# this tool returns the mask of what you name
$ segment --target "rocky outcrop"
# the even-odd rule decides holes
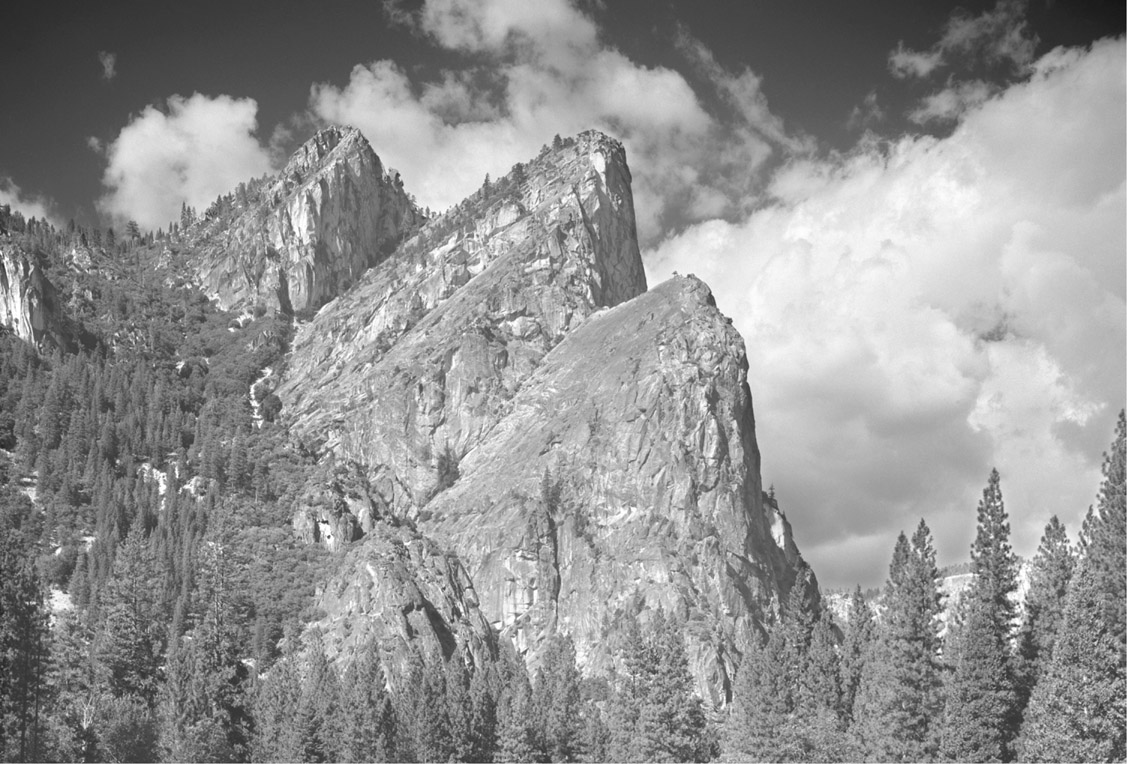
[[[42,349],[74,349],[75,339],[65,320],[58,292],[43,273],[35,258],[14,243],[0,241],[0,324],[8,327],[20,338]]]
[[[359,560],[406,558],[388,545],[381,518],[399,518],[456,555],[475,592],[473,610],[537,665],[539,648],[555,633],[570,633],[586,671],[609,672],[626,622],[661,608],[684,622],[690,660],[702,694],[720,704],[727,699],[739,654],[778,612],[802,561],[784,516],[762,490],[744,343],[700,280],[680,277],[647,292],[636,238],[629,172],[621,145],[599,133],[586,133],[524,165],[427,225],[300,329],[278,387],[283,419],[325,462],[358,464],[367,481],[351,500],[310,496],[295,509],[295,525],[306,538],[335,546],[357,537],[346,562],[322,604],[334,623],[364,621],[394,642],[408,632],[383,616],[399,588],[414,592],[405,568],[375,574]],[[381,595],[364,600],[351,580]],[[468,610],[450,605],[453,625]]]
[[[621,303],[645,291],[646,283],[637,244],[629,173],[621,144],[593,131],[521,167],[423,228],[346,294],[326,306],[297,335],[284,379],[276,391],[283,403],[283,416],[297,433],[319,449],[369,465],[383,500],[403,513],[422,506],[440,488],[444,468],[447,472],[501,420],[516,392],[549,351],[596,310]]]
[[[375,519],[364,542],[350,548],[319,595],[316,605],[328,614],[317,625],[322,633],[327,653],[331,656],[351,655],[373,637],[380,641],[382,657],[392,679],[406,676],[413,653],[428,660],[449,659],[455,652],[481,666],[497,655],[496,635],[479,609],[474,585],[457,558],[444,552],[437,544],[406,525]]]
[[[182,243],[169,245],[181,249],[196,283],[224,309],[264,308],[296,313],[316,309],[357,282],[363,273],[389,254],[424,219],[405,191],[397,175],[389,174],[359,130],[334,127],[323,130],[302,146],[278,175],[240,187],[228,206],[219,206],[187,232]]]
[[[741,336],[716,308],[708,287],[690,276],[669,281],[623,305],[590,318],[550,352],[520,390],[502,421],[459,463],[459,479],[421,510],[419,528],[459,553],[475,583],[483,609],[495,627],[534,657],[540,643],[555,632],[572,634],[581,663],[600,674],[611,668],[619,628],[635,611],[660,608],[684,620],[691,664],[702,692],[719,702],[728,692],[736,663],[749,638],[776,616],[800,558],[785,517],[762,495],[751,398],[746,381],[747,361]]]

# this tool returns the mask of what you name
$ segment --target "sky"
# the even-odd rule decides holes
[[[0,202],[59,224],[166,226],[186,202],[201,209],[245,179],[275,170],[298,144],[324,124],[354,124],[423,205],[440,212],[560,136],[596,127],[624,141],[631,168],[640,240],[651,286],[678,272],[702,276],[745,339],[763,470],[823,587],[877,586],[884,580],[897,534],[927,520],[942,564],[967,559],[978,501],[992,468],[999,469],[1016,552],[1030,557],[1052,513],[1075,534],[1098,489],[1101,460],[1127,396],[1127,149],[1127,51],[1123,3],[1101,0],[904,3],[900,0],[675,1],[453,0],[309,3],[237,2],[74,4],[43,2],[7,10],[0,65],[6,74],[0,115]]]

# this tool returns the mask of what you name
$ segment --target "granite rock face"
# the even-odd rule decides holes
[[[636,237],[629,171],[621,145],[599,133],[586,133],[567,146],[539,157],[424,227],[349,292],[327,305],[297,334],[286,374],[277,390],[287,423],[302,437],[324,451],[365,464],[377,472],[375,483],[383,500],[399,512],[411,512],[424,505],[441,486],[443,476],[500,421],[517,391],[550,349],[597,309],[618,304],[644,292],[646,285]]]
[[[454,642],[471,645],[482,620],[537,665],[539,648],[555,633],[570,633],[587,672],[609,672],[627,619],[645,619],[659,608],[683,620],[691,664],[702,697],[724,703],[742,650],[777,615],[802,561],[785,517],[763,493],[743,340],[715,305],[708,287],[694,277],[676,278],[648,292],[636,238],[630,176],[621,145],[600,133],[586,133],[536,158],[429,223],[300,328],[277,390],[284,420],[328,464],[353,464],[365,477],[364,489],[303,501],[295,508],[294,525],[307,540],[352,548],[320,603],[341,635],[361,621],[384,640],[400,641],[398,590],[415,597],[409,570],[442,570],[442,585],[425,595],[447,630],[464,634]],[[407,559],[385,518],[395,518],[458,557],[450,568],[420,563],[383,572],[374,560]],[[472,603],[449,593],[471,590]]]
[[[372,638],[379,640],[383,660],[392,681],[407,675],[413,653],[431,659],[448,659],[455,654],[480,666],[497,653],[496,634],[479,608],[473,583],[458,559],[409,526],[376,519],[365,542],[349,548],[337,566],[336,571],[318,597],[317,605],[328,614],[318,623],[329,656],[345,656],[353,654]]]
[[[58,291],[44,275],[35,258],[16,245],[0,241],[0,324],[8,327],[20,338],[42,349],[74,349],[75,341],[65,319]]]
[[[618,630],[627,614],[660,607],[684,620],[691,665],[702,694],[718,702],[728,694],[738,654],[776,613],[801,559],[784,516],[762,495],[751,398],[746,381],[747,362],[741,337],[715,306],[709,289],[694,277],[673,279],[621,306],[594,316],[556,345],[522,387],[504,419],[461,461],[459,478],[420,512],[420,529],[458,552],[480,592],[482,607],[500,633],[534,656],[541,642],[557,631],[573,635],[581,663],[599,673],[611,669]]]
[[[189,267],[202,289],[224,309],[247,309],[257,307],[294,313],[316,309],[351,286],[366,270],[388,255],[406,235],[420,225],[424,218],[405,192],[397,176],[388,174],[365,138],[354,128],[328,127],[299,148],[281,172],[236,193],[234,214],[203,219],[189,231],[185,248]]]

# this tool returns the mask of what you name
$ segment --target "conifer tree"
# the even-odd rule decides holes
[[[1127,656],[1127,617],[1127,513],[1125,509],[1125,461],[1127,457],[1127,423],[1121,410],[1112,447],[1105,456],[1097,509],[1085,521],[1083,554],[1069,586],[1062,623],[1053,646],[1051,658],[1032,694],[1022,731],[1021,757],[1033,761],[1122,761],[1127,755]]]
[[[850,600],[849,619],[846,625],[840,656],[840,669],[841,709],[843,721],[847,724],[852,724],[854,704],[859,687],[867,655],[874,637],[875,628],[871,611],[862,593],[860,586],[857,586]]]
[[[297,663],[296,643],[298,638],[295,632],[286,641],[288,648],[284,655],[272,665],[269,671],[256,685],[253,708],[255,724],[252,751],[252,761],[299,761],[302,756],[302,747],[296,717],[296,712],[302,689]]]
[[[503,673],[504,687],[497,705],[497,745],[494,762],[529,762],[539,760],[543,752],[539,747],[533,721],[533,707],[532,692],[522,658],[516,657]]]
[[[657,666],[651,678],[638,724],[650,758],[665,761],[703,761],[709,758],[705,719],[700,698],[695,695],[681,628],[675,620],[665,618],[660,609],[654,620],[653,637]]]
[[[295,722],[300,740],[301,762],[327,762],[338,761],[342,758],[337,746],[340,736],[340,688],[336,672],[328,662],[320,633],[315,630],[308,639],[305,650],[305,669],[297,705]]]
[[[39,532],[30,500],[10,486],[0,487],[0,753],[6,760],[35,761],[44,759],[41,710],[45,700],[48,653],[48,628],[42,588],[34,563],[35,550]]]
[[[341,691],[342,737],[344,742],[343,759],[352,762],[384,762],[397,760],[395,740],[396,724],[392,702],[386,687],[386,680],[380,659],[378,642],[370,638],[357,653],[343,678]]]
[[[941,707],[938,619],[940,600],[936,585],[937,572],[930,532],[922,519],[910,542],[902,532],[897,541],[884,594],[884,613],[879,635],[865,664],[855,704],[851,732],[859,756],[882,761],[925,761],[933,758],[937,748],[937,722]]]
[[[580,753],[580,675],[576,663],[574,644],[570,637],[553,636],[549,641],[544,652],[543,669],[537,676],[537,681],[533,689],[534,706],[537,712],[541,735],[546,752],[552,761],[572,761],[577,759]]]
[[[480,762],[492,762],[497,746],[497,713],[494,689],[493,670],[491,666],[477,666],[472,674],[470,682],[470,694],[472,745],[469,761]]]
[[[1017,648],[1017,668],[1019,707],[1023,713],[1033,688],[1039,680],[1051,656],[1053,647],[1062,619],[1068,587],[1075,565],[1075,555],[1063,525],[1054,514],[1045,528],[1037,553],[1030,566],[1029,589],[1025,598],[1024,612]]]
[[[965,622],[958,628],[955,666],[948,689],[941,733],[941,751],[947,758],[963,761],[1008,761],[1011,755],[1011,745],[1017,731],[1018,700],[1011,661],[1011,640],[1014,616],[1013,594],[1016,590],[1016,560],[1009,543],[1009,523],[1002,496],[998,471],[993,469],[978,507],[977,532],[971,551],[974,580],[965,596]]]
[[[700,699],[694,693],[680,626],[666,619],[662,610],[653,613],[652,622],[644,630],[633,620],[628,628],[627,643],[622,659],[625,675],[620,679],[611,720],[611,758],[626,761],[695,761],[709,758],[705,719]]]
[[[725,749],[729,757],[751,761],[769,761],[780,755],[779,750],[784,728],[788,718],[788,703],[789,691],[784,672],[779,669],[784,663],[785,644],[782,629],[776,628],[771,630],[766,642],[753,641],[744,655],[737,674],[733,694],[733,702],[725,730]]]
[[[110,690],[117,697],[134,696],[150,707],[156,702],[160,665],[164,651],[162,628],[165,621],[159,607],[159,590],[156,566],[140,523],[136,523],[126,540],[117,552],[112,575],[102,590],[101,605],[102,624],[96,646],[97,657],[107,670]]]

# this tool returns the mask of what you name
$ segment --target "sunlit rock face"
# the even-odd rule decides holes
[[[350,546],[337,563],[335,572],[318,596],[317,605],[327,615],[318,623],[328,654],[346,660],[371,639],[377,639],[392,683],[406,678],[414,654],[429,660],[455,657],[480,665],[497,654],[497,636],[479,607],[473,583],[458,559],[408,525],[376,519],[363,543]]]
[[[709,289],[695,277],[676,278],[618,307],[593,316],[555,347],[527,380],[497,427],[459,462],[459,479],[420,510],[420,529],[459,553],[478,589],[482,608],[501,633],[532,654],[553,632],[571,633],[583,664],[599,673],[609,670],[625,616],[659,607],[684,621],[691,664],[703,694],[719,701],[728,692],[738,652],[776,612],[800,558],[785,518],[762,496],[751,399],[746,380],[747,361],[741,337],[715,306]]]
[[[189,231],[184,247],[195,282],[224,309],[251,309],[255,307],[297,313],[317,308],[352,286],[366,270],[387,256],[424,219],[396,176],[388,173],[364,137],[356,129],[331,127],[319,132],[295,153],[282,171],[264,182],[252,182],[250,193],[236,191],[233,213],[206,218]]]
[[[427,225],[346,294],[326,306],[299,332],[279,390],[286,420],[300,436],[319,448],[366,464],[377,470],[380,495],[400,512],[422,507],[440,487],[441,466],[471,451],[502,418],[516,392],[549,351],[596,310],[621,303],[645,291],[646,283],[637,243],[629,173],[621,145],[598,133],[586,133],[572,144],[543,155]]]
[[[66,324],[57,291],[43,273],[34,258],[17,245],[0,242],[0,325],[8,327],[16,336],[42,349],[73,349],[75,341]]]
[[[629,617],[645,620],[659,608],[683,621],[691,664],[702,695],[720,704],[728,697],[739,653],[777,614],[801,561],[786,519],[762,493],[744,341],[716,307],[709,288],[694,277],[675,278],[648,292],[637,244],[629,171],[621,145],[600,133],[586,133],[523,165],[423,228],[300,329],[279,387],[283,417],[303,443],[329,461],[359,465],[367,481],[351,500],[319,500],[295,509],[295,526],[309,539],[352,548],[320,603],[338,635],[359,622],[393,643],[408,632],[390,614],[396,575],[414,592],[402,568],[364,567],[369,557],[407,559],[381,517],[396,518],[457,557],[458,581],[422,594],[461,644],[474,644],[477,614],[537,666],[539,650],[553,633],[571,633],[586,671],[608,673]],[[438,606],[459,588],[473,592],[472,605]]]

